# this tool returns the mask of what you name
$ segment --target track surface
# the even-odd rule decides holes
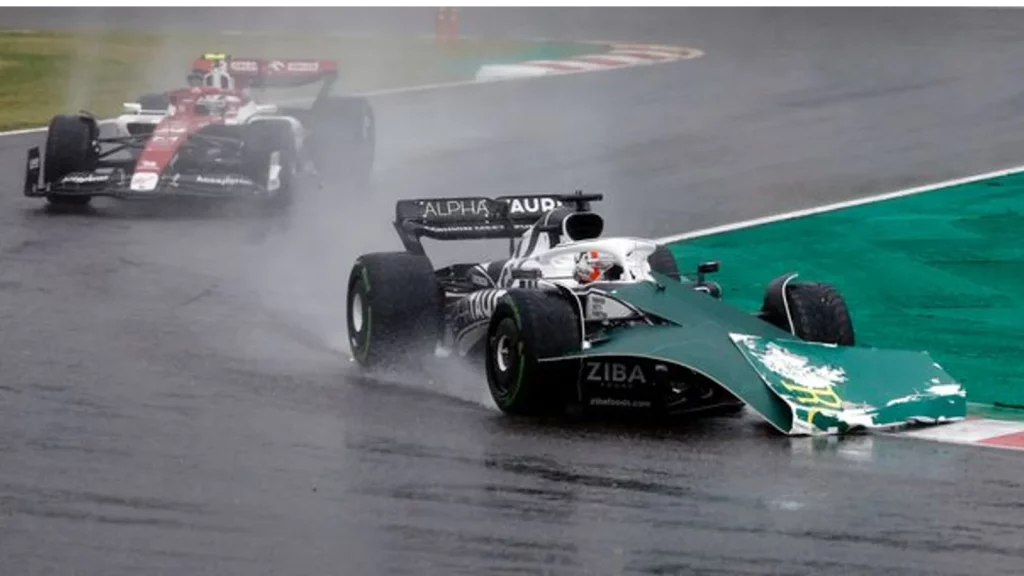
[[[285,221],[101,203],[94,215],[53,215],[20,195],[24,148],[41,140],[35,135],[0,138],[0,368],[0,572],[7,574],[290,574],[677,573],[1012,574],[1022,562],[1020,499],[1023,464],[1017,454],[878,437],[822,442],[774,437],[745,418],[668,429],[517,423],[495,414],[480,382],[452,373],[430,382],[404,378],[388,383],[356,379],[343,354],[344,282],[351,260],[360,251],[398,248],[386,220],[399,196],[591,189],[608,193],[609,232],[658,235],[1020,163],[1022,147],[1022,12],[678,10],[474,11],[463,16],[465,32],[675,43],[703,49],[706,57],[678,64],[536,81],[378,97],[380,157],[374,196],[353,201],[338,190],[311,192]],[[115,12],[111,21],[244,28],[229,11]],[[91,21],[80,13],[4,10],[4,25],[55,26]],[[378,29],[429,30],[429,13],[383,10],[372,23]],[[302,16],[306,21],[351,30],[372,19],[358,14]],[[484,256],[475,245],[435,249],[447,257]]]

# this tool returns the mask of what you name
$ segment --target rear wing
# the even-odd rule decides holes
[[[223,66],[224,71],[231,75],[239,85],[255,89],[276,88],[292,88],[325,81],[325,88],[321,91],[326,93],[336,80],[338,75],[338,65],[336,60],[314,59],[285,59],[237,58],[221,53],[207,53],[193,61],[191,77],[201,77],[218,66]]]
[[[510,243],[536,223],[543,215],[560,206],[573,205],[576,211],[590,211],[590,202],[603,200],[603,196],[599,194],[584,194],[579,191],[572,195],[512,195],[493,198],[481,197],[453,197],[401,200],[397,202],[394,225],[403,244],[408,251],[419,254],[425,253],[420,239],[425,238],[445,241],[456,240],[510,239]]]

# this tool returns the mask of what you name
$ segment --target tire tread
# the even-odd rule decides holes
[[[370,330],[369,356],[365,358],[356,357],[365,366],[371,367],[386,364],[401,364],[433,351],[440,333],[443,294],[428,257],[404,252],[379,252],[365,254],[359,257],[353,266],[348,284],[350,295],[358,284],[366,286],[366,303],[372,315]]]
[[[495,397],[500,409],[506,413],[530,416],[544,415],[560,409],[564,404],[560,396],[566,378],[578,376],[567,374],[550,366],[542,366],[537,359],[559,356],[580,350],[582,344],[577,313],[568,301],[558,296],[533,290],[514,289],[509,291],[499,300],[491,325],[492,331],[507,314],[517,318],[517,323],[527,356],[521,388],[506,403]]]

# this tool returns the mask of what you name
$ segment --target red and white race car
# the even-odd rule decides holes
[[[28,150],[24,195],[47,198],[53,204],[87,205],[92,197],[141,198],[182,195],[222,198],[254,197],[281,208],[291,201],[296,176],[312,175],[331,185],[365,187],[372,170],[375,148],[375,120],[371,106],[364,97],[331,96],[330,91],[337,78],[337,63],[330,60],[284,60],[236,59],[220,54],[207,54],[194,61],[188,87],[144,96],[137,102],[124,104],[125,113],[114,120],[114,136],[102,136],[98,121],[86,113],[56,116],[51,120],[42,159],[39,146]],[[319,92],[303,107],[301,102],[271,103],[262,98],[267,88],[293,88],[322,82]]]

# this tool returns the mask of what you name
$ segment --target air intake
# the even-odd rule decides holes
[[[563,221],[562,226],[564,235],[573,241],[578,241],[599,238],[603,231],[604,224],[603,219],[600,215],[590,212],[578,212],[567,215]]]

